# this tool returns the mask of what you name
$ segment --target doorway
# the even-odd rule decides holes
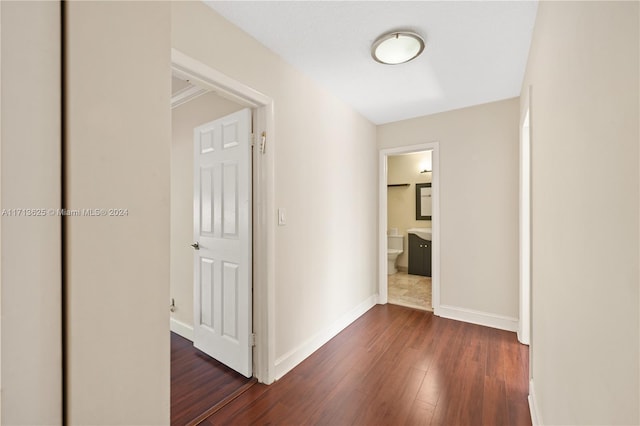
[[[388,256],[387,275],[388,303],[432,312],[432,220],[432,156],[432,151],[427,151],[391,155],[387,156],[387,252]]]
[[[253,374],[260,383],[271,384],[274,380],[275,351],[270,342],[274,341],[275,330],[274,325],[274,288],[275,276],[273,268],[274,262],[275,230],[276,216],[274,210],[274,199],[275,163],[273,154],[276,141],[274,134],[274,112],[273,99],[184,54],[176,49],[171,49],[172,73],[189,80],[192,84],[214,92],[223,98],[254,110],[254,132],[253,177],[252,211],[253,221],[253,328],[255,343],[253,350]]]
[[[400,234],[408,240],[402,243],[407,252],[411,251],[409,238],[412,234],[419,242],[424,239],[423,246],[428,244],[431,251],[431,263],[430,267],[431,283],[431,303],[434,314],[438,315],[439,311],[440,289],[440,228],[439,205],[439,145],[437,141],[423,144],[396,148],[381,149],[379,157],[379,304],[390,303],[388,275],[390,271],[390,262],[387,247],[389,234]],[[389,229],[389,184],[396,188],[413,191],[415,202],[411,213],[416,218],[423,216],[411,225],[413,233],[406,229],[401,230]],[[418,165],[413,172],[420,175],[422,171],[431,174],[430,179],[421,179],[429,182],[431,186],[418,184],[402,181],[390,182],[389,163],[390,158],[420,153],[427,151],[431,153],[431,164]],[[420,212],[420,195],[428,196],[431,201],[430,228],[426,223],[427,212]],[[422,185],[430,190],[422,190]],[[418,249],[414,248],[414,255]]]
[[[181,129],[172,128],[173,136],[171,174],[171,299],[168,306],[171,312],[172,348],[172,370],[174,366],[174,358],[179,350],[202,368],[209,370],[219,368],[228,380],[235,372],[223,372],[226,367],[194,349],[194,269],[193,245],[194,225],[194,128],[222,117],[227,117],[237,111],[250,110],[249,119],[251,123],[253,150],[250,155],[250,168],[253,172],[249,178],[253,189],[249,196],[249,227],[252,232],[250,256],[253,276],[249,278],[252,283],[252,293],[248,318],[252,318],[251,327],[253,332],[249,340],[253,340],[252,359],[247,375],[254,377],[248,381],[271,384],[274,358],[269,342],[273,342],[273,290],[272,251],[275,215],[271,214],[273,202],[274,162],[272,151],[275,145],[273,134],[273,103],[271,99],[172,48],[172,71],[173,76],[172,116],[180,109],[190,119],[180,125]],[[176,147],[176,131],[182,131],[184,140]],[[232,398],[238,389],[226,386]],[[241,383],[242,376],[238,375],[236,382]],[[189,394],[189,390],[182,389],[183,394]],[[172,385],[176,383],[172,372]]]
[[[186,78],[179,75],[172,75],[172,109],[171,185],[170,286],[170,308],[171,314],[170,323],[172,331],[192,341],[194,340],[194,268],[193,255],[194,249],[190,246],[194,241],[194,128],[242,109],[242,105],[223,98],[212,91],[192,83]]]
[[[210,89],[192,83],[189,78],[179,73],[172,75],[171,120],[172,126],[171,169],[170,307],[171,349],[171,424],[192,424],[225,404],[231,396],[246,390],[254,383],[249,341],[251,332],[251,264],[250,257],[252,241],[250,223],[251,142],[250,137],[252,112],[243,105],[220,96]],[[243,120],[232,120],[240,115]]]

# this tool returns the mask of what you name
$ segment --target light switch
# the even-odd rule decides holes
[[[286,225],[286,209],[282,208],[278,208],[278,224],[279,226],[283,226]]]

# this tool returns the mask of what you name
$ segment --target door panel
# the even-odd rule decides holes
[[[201,213],[201,220],[200,224],[201,228],[200,233],[202,235],[213,236],[214,217],[213,212],[213,202],[212,198],[213,188],[213,179],[214,173],[213,168],[202,168],[200,173],[201,185],[201,191],[200,189],[201,199],[200,205]]]
[[[237,295],[238,291],[238,265],[227,262],[225,262],[223,268],[223,303],[225,307],[223,313],[222,332],[223,336],[237,341],[237,320],[238,299]]]
[[[223,205],[224,209],[223,214],[223,233],[225,238],[237,238],[238,203],[237,202],[237,164],[223,164]]]
[[[251,275],[251,155],[250,136],[251,114],[250,109],[246,109],[198,127],[194,131],[194,237],[199,246],[194,252],[194,346],[249,378],[252,374],[252,357],[251,336],[252,330]]]

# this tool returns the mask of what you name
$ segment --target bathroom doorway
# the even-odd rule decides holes
[[[419,152],[391,155],[387,157],[387,253],[388,257],[387,274],[388,303],[429,311],[433,311],[432,303],[431,250],[432,241],[431,232],[431,222],[432,214],[431,203],[432,167],[431,150]]]
[[[380,150],[380,234],[380,303],[391,303],[437,313],[439,305],[439,217],[438,142],[421,145]]]

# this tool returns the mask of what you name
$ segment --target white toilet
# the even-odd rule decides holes
[[[396,274],[397,270],[395,266],[396,261],[399,255],[403,253],[404,243],[404,235],[388,235],[387,238],[388,269],[387,271],[388,275]]]

